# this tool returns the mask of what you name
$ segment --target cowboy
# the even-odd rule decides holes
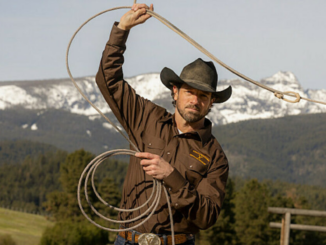
[[[215,223],[221,210],[229,169],[227,159],[220,145],[211,133],[212,123],[205,117],[214,103],[223,103],[230,98],[232,91],[230,87],[222,91],[216,91],[218,76],[213,63],[198,59],[186,66],[179,76],[169,68],[164,68],[160,75],[162,83],[171,90],[175,106],[174,114],[170,113],[165,109],[138,95],[135,91],[123,78],[122,66],[124,61],[123,53],[126,49],[126,41],[131,28],[146,21],[151,16],[146,13],[147,9],[153,10],[153,4],[149,7],[144,4],[134,4],[131,10],[124,14],[119,22],[114,23],[110,36],[105,48],[96,78],[99,89],[115,115],[128,134],[129,138],[141,151],[131,158],[123,188],[121,208],[130,209],[141,206],[148,198],[152,192],[154,178],[161,181],[168,191],[173,213],[175,236],[175,244],[194,244],[194,236],[201,229],[207,229]],[[136,231],[120,232],[114,244],[134,244],[138,242],[139,235],[143,233],[150,233],[157,234],[164,245],[171,244],[171,230],[167,203],[163,195],[155,212],[148,221],[138,227]],[[147,209],[145,207],[130,213],[119,213],[119,219],[128,220],[138,216]],[[144,218],[124,225],[130,227],[141,222]]]

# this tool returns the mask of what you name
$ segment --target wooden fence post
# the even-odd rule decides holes
[[[283,214],[282,219],[281,238],[280,244],[283,245],[289,245],[290,231],[291,216],[290,212],[285,212],[287,213]]]

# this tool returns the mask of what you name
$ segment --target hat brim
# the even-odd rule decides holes
[[[232,87],[230,86],[224,90],[220,91],[216,91],[210,88],[202,86],[199,84],[187,81],[182,80],[174,71],[169,68],[165,67],[166,68],[163,68],[160,74],[160,77],[162,82],[168,89],[172,90],[174,85],[179,84],[186,84],[196,89],[206,92],[211,92],[214,96],[215,98],[214,103],[222,103],[226,101],[231,97],[232,93]]]

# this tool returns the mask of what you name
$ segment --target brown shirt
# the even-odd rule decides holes
[[[221,147],[211,132],[211,122],[206,118],[205,127],[195,132],[179,134],[174,120],[174,116],[161,107],[138,95],[123,78],[122,66],[124,61],[123,54],[126,48],[125,44],[129,33],[118,28],[116,22],[112,29],[110,38],[106,45],[98,72],[96,76],[96,81],[101,92],[115,115],[128,134],[132,142],[143,152],[149,152],[159,155],[171,164],[175,169],[163,182],[169,193],[175,227],[175,233],[196,233],[201,229],[206,229],[215,223],[219,214],[225,194],[225,186],[227,181],[229,168],[227,159]],[[130,209],[141,205],[147,200],[152,191],[153,180],[151,176],[145,174],[137,158],[131,157],[123,188],[121,207]],[[159,205],[153,216],[144,224],[136,229],[140,232],[170,233],[170,225],[168,209],[165,195],[162,194]],[[120,219],[130,219],[137,216],[149,207],[145,207],[140,210],[130,213],[120,213]],[[142,220],[126,224],[129,228]]]

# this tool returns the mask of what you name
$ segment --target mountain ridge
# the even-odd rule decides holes
[[[212,121],[214,125],[221,124],[226,124],[245,120],[283,117],[286,115],[294,115],[310,113],[319,113],[326,112],[326,106],[309,102],[303,100],[296,104],[288,103],[278,99],[272,93],[240,79],[219,80],[218,90],[222,90],[231,84],[234,93],[228,102],[222,104],[214,105],[208,117]],[[87,101],[83,99],[68,77],[67,79],[53,79],[23,82],[21,81],[0,83],[0,109],[4,110],[18,106],[28,109],[45,110],[50,108],[59,109],[63,109],[72,113],[86,115],[92,119],[98,116],[97,111],[90,106]],[[125,79],[140,95],[166,108],[172,113],[174,109],[171,102],[170,91],[161,83],[159,73],[148,73],[130,77]],[[291,72],[284,71],[280,71],[270,77],[261,79],[261,83],[281,91],[292,91],[304,96],[312,99],[325,100],[326,96],[326,89],[319,90],[303,89],[295,75]],[[78,85],[88,98],[104,113],[108,113],[111,111],[97,87],[94,76],[75,78]]]

